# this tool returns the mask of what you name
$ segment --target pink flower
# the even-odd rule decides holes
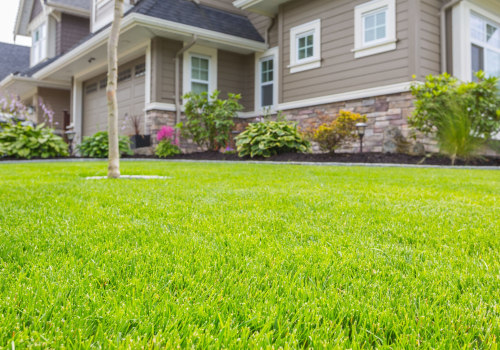
[[[174,137],[175,130],[173,127],[169,126],[163,126],[157,134],[157,140],[160,141],[167,139],[173,140],[173,135]]]

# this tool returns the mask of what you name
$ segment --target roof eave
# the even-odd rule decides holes
[[[276,15],[278,11],[280,5],[291,0],[237,0],[233,2],[233,6],[243,10],[248,10],[265,16],[272,17]]]
[[[267,45],[263,42],[242,38],[235,36],[221,33],[192,26],[174,22],[136,13],[133,13],[126,16],[123,20],[121,26],[121,31],[131,28],[137,25],[142,25],[169,31],[173,33],[182,34],[188,36],[197,35],[199,39],[212,41],[255,52],[263,52],[267,49]],[[32,75],[37,79],[44,79],[52,74],[66,65],[71,63],[86,54],[91,50],[96,48],[103,44],[107,41],[111,28],[109,27],[98,34],[37,72]]]

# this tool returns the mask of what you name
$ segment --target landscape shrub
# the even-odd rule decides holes
[[[178,145],[178,139],[175,139],[175,129],[169,126],[163,126],[160,130],[157,135],[157,139],[159,143],[155,150],[155,153],[158,157],[163,158],[175,155],[182,153]]]
[[[438,76],[428,76],[423,84],[416,84],[412,86],[411,91],[416,98],[414,114],[409,119],[409,125],[422,133],[436,137],[442,152],[450,156],[453,162],[456,157],[467,158],[474,156],[481,145],[487,143],[492,136],[500,131],[500,96],[498,86],[498,78],[485,76],[484,72],[476,73],[477,81],[469,82],[462,82],[446,73]],[[473,147],[463,147],[468,142],[473,142]]]
[[[178,125],[184,137],[190,138],[200,146],[216,151],[227,146],[229,142],[232,129],[234,125],[234,118],[237,112],[244,108],[238,102],[242,96],[238,94],[228,94],[228,99],[225,100],[219,99],[220,92],[216,91],[210,96],[205,92],[201,94],[189,93],[183,97],[188,100],[185,104],[185,109],[186,121]]]
[[[25,125],[19,122],[14,124],[7,123],[3,125],[0,134],[0,152],[3,156],[29,159],[37,157],[48,158],[63,156],[68,156],[68,146],[60,136],[54,134],[54,130],[45,126],[43,123],[37,126]]]
[[[108,157],[109,144],[107,131],[98,132],[92,136],[85,137],[80,145],[77,146],[77,148],[83,157],[98,158],[104,158]],[[119,136],[119,150],[121,155],[127,154],[128,155],[132,155],[133,153],[130,147],[130,141],[128,137],[124,136]]]
[[[312,140],[318,143],[320,148],[324,151],[333,153],[341,146],[350,143],[356,139],[356,124],[367,121],[366,116],[347,111],[340,111],[339,115],[335,120],[330,123],[321,124],[318,128],[310,132]]]
[[[238,153],[240,157],[248,156],[253,157],[269,157],[277,154],[293,152],[296,153],[304,153],[310,151],[310,144],[298,129],[296,124],[283,121],[268,121],[249,124],[244,131],[236,137],[236,144]]]

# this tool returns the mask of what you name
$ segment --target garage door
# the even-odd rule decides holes
[[[130,135],[135,134],[130,121],[126,121],[126,116],[143,116],[145,103],[145,64],[144,58],[119,67],[117,96],[119,108],[119,130],[120,134]],[[103,131],[107,130],[107,108],[106,89],[107,83],[106,74],[92,79],[84,83],[83,112],[83,136],[90,136],[99,131]]]

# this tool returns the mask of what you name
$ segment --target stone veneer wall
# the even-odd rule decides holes
[[[296,121],[301,129],[315,128],[321,124],[333,121],[342,109],[366,115],[368,124],[363,142],[363,150],[367,152],[399,152],[401,145],[399,141],[403,140],[403,146],[407,147],[407,153],[421,154],[425,152],[437,152],[436,142],[417,134],[415,140],[408,125],[407,120],[414,109],[414,100],[410,92],[396,94],[339,102],[310,107],[287,110],[283,112],[287,120]],[[175,112],[153,110],[146,113],[146,131],[152,135],[153,148],[157,143],[155,135],[163,125],[175,127]],[[253,118],[236,118],[235,123],[235,129],[233,133],[235,135],[244,130],[249,123],[257,121],[258,117]],[[204,151],[190,140],[181,139],[181,148],[185,153],[200,151]],[[339,149],[338,152],[359,152],[359,142],[354,142],[349,146]],[[313,152],[320,152],[319,148],[313,145]]]
[[[363,142],[363,150],[367,152],[396,152],[400,146],[397,141],[398,138],[407,142],[406,146],[409,153],[437,152],[436,142],[417,134],[415,141],[411,136],[407,120],[414,109],[413,98],[410,92],[333,103],[310,107],[282,111],[288,121],[296,121],[301,129],[315,128],[321,124],[333,121],[341,110],[345,110],[366,115],[368,124]],[[359,152],[359,142],[355,142],[351,145],[338,150],[338,152]],[[237,123],[237,130],[242,131],[247,124],[255,120],[256,119],[240,119]],[[313,151],[320,152],[319,148],[313,145]]]
[[[158,143],[156,136],[158,132],[162,126],[168,126],[175,127],[176,123],[176,112],[166,111],[153,110],[146,113],[146,134],[150,134],[151,136],[152,147],[155,148]],[[203,151],[200,147],[191,140],[187,140],[181,137],[180,146],[181,150],[185,153],[190,153],[194,152]],[[184,118],[184,116],[181,116],[181,122]]]

